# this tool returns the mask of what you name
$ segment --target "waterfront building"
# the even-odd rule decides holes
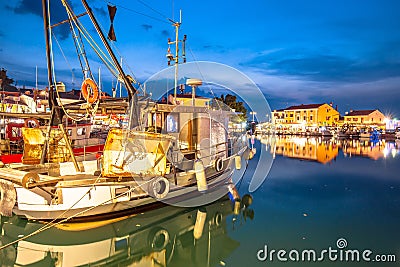
[[[385,115],[378,110],[379,109],[376,109],[372,110],[352,110],[344,116],[344,123],[346,124],[350,124],[356,126],[379,126],[384,127],[386,122],[385,119]]]
[[[272,113],[272,123],[276,125],[280,125],[285,123],[285,110],[283,109],[279,109],[281,110],[274,110]]]
[[[336,126],[339,120],[340,115],[338,111],[332,107],[332,104],[321,103],[323,104],[305,104],[293,106],[284,109],[278,110],[274,110],[272,113],[272,122],[279,128],[283,128],[290,131],[295,132],[304,131],[308,130],[315,131],[320,127],[332,126]]]

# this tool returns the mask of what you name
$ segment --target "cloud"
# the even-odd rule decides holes
[[[397,102],[400,98],[400,92],[397,87],[400,83],[400,77],[387,78],[376,81],[361,82],[325,81],[311,81],[303,79],[299,76],[290,76],[267,74],[255,68],[248,68],[245,71],[257,84],[270,104],[272,109],[279,109],[294,105],[314,103],[328,103],[333,101],[334,106],[338,105],[339,112],[343,114],[351,109],[379,109],[385,114],[389,113],[394,114],[398,117],[400,116],[400,107]]]
[[[11,9],[17,14],[33,14],[38,16],[43,17],[42,5],[40,1],[22,0],[17,6]],[[57,23],[67,19],[68,18],[65,9],[61,3],[61,1],[53,1],[51,7],[51,23]],[[68,25],[60,25],[60,26],[53,28],[54,33],[62,40],[66,39],[70,33]]]
[[[13,11],[17,14],[34,14],[40,16],[42,16],[42,7],[41,2],[37,1],[23,0],[19,3],[19,5],[14,8]]]
[[[147,31],[153,28],[153,26],[148,24],[142,24],[141,27],[145,30]]]
[[[225,48],[221,45],[216,45],[206,44],[208,45],[203,45],[203,48],[206,49],[221,49]]]
[[[300,48],[294,49],[282,49],[275,52],[264,54],[260,54],[244,62],[239,65],[253,67],[263,71],[269,74],[284,76],[293,76],[305,80],[327,82],[363,82],[374,81],[392,77],[396,77],[400,76],[400,51],[391,45],[392,49],[388,52],[386,48],[373,51],[368,55],[362,57],[347,57],[344,55],[339,55],[322,50],[316,51],[312,51]],[[386,56],[389,52],[392,56]],[[398,57],[393,57],[394,53]]]
[[[168,37],[170,35],[168,31],[166,30],[162,30],[161,33],[162,36]]]
[[[106,17],[108,12],[106,11],[104,7],[93,7],[94,13],[98,15]]]

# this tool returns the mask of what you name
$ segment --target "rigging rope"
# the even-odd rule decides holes
[[[71,115],[69,113],[65,108],[61,100],[61,97],[58,90],[57,89],[57,85],[55,89],[56,92],[59,103],[58,103],[59,105],[62,109],[67,117],[72,120],[77,122],[78,121],[82,121],[87,119],[89,115],[89,111],[90,110],[86,109],[86,114],[82,116],[78,117],[74,117]],[[54,33],[52,33],[53,36],[56,41],[57,44],[68,66],[72,69],[71,65],[70,65],[68,60],[65,55]],[[54,62],[51,63],[54,64]]]
[[[118,77],[117,70],[116,66],[114,64],[111,59],[107,57],[106,53],[102,50],[90,34],[86,28],[82,25],[73,12],[71,8],[66,2],[65,0],[62,0],[63,2],[70,20],[75,24],[76,28],[80,31],[82,35],[86,40],[100,59],[106,66],[112,74],[116,77]]]
[[[205,78],[203,74],[200,69],[199,64],[199,63],[196,59],[192,50],[190,46],[187,45],[189,49],[191,55],[196,66],[198,71],[200,74],[202,80],[205,80]],[[214,98],[214,99],[217,98],[212,89],[211,85],[208,83],[207,82],[207,86],[210,92]],[[219,109],[222,113],[223,108],[222,110],[221,103],[219,103],[223,101],[216,101],[217,104]]]
[[[169,19],[161,13],[143,3],[142,4],[153,10],[155,12],[159,14],[162,18],[162,19],[157,18],[146,14],[144,13],[139,12],[130,8],[117,4],[114,3],[109,1],[103,0],[106,4],[110,4],[126,10],[136,14],[141,15],[148,18],[161,22],[168,24],[170,24]]]
[[[165,15],[152,7],[143,1],[141,0],[137,0],[137,1],[145,6],[151,10],[158,14],[165,19],[170,20]]]

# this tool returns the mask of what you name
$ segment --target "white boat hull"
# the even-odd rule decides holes
[[[171,185],[168,193],[163,199],[157,199],[151,196],[139,188],[138,184],[134,181],[129,182],[99,183],[95,185],[61,187],[63,202],[59,204],[49,203],[39,189],[35,190],[27,189],[21,186],[15,186],[18,201],[13,209],[13,213],[17,215],[28,219],[43,220],[90,220],[107,217],[117,216],[124,212],[143,209],[156,202],[161,201],[169,204],[186,207],[203,205],[217,199],[211,199],[210,194],[215,195],[215,191],[220,191],[220,197],[227,193],[231,184],[230,179],[234,170],[234,158],[229,158],[224,161],[226,168],[220,172],[216,172],[212,175],[207,176],[208,190],[204,192],[199,192],[195,183],[190,186],[182,187]],[[52,190],[49,188],[42,188],[46,190]]]

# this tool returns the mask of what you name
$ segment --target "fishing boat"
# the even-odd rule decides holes
[[[30,114],[26,119],[19,122],[12,122],[13,118],[16,114],[9,114],[8,117],[9,122],[5,123],[5,132],[4,137],[0,141],[0,161],[4,164],[21,163],[23,160],[23,153],[25,142],[29,145],[29,137],[24,139],[22,135],[24,130],[22,128],[40,128],[42,132],[46,130],[47,126],[40,126],[40,122]],[[69,140],[71,144],[72,151],[77,155],[81,155],[87,157],[90,153],[95,154],[102,151],[104,147],[105,139],[102,135],[93,135],[92,124],[88,121],[76,122],[69,125],[67,120],[65,128]],[[40,118],[44,116],[36,116]]]
[[[339,138],[358,138],[360,136],[360,132],[356,127],[348,125],[343,125],[343,127],[339,130],[338,135]]]
[[[49,103],[47,90],[26,89],[22,90],[14,92],[1,91],[0,116],[0,160],[3,164],[18,163],[22,162],[24,143],[24,139],[22,135],[22,128],[40,128],[45,131],[51,116],[50,112],[46,112]],[[70,140],[72,149],[77,155],[82,155],[86,152],[96,153],[103,150],[105,137],[93,131],[93,120],[83,117],[78,120],[74,120],[67,118],[63,120],[64,127]],[[65,85],[58,81],[56,85],[57,95],[57,104],[69,109],[74,107],[79,113],[80,105],[85,104],[87,100],[83,100],[82,94],[76,90],[65,92]],[[126,112],[126,104],[126,100],[122,98],[118,98],[111,99],[110,97],[100,96],[98,106],[95,113],[119,112]],[[9,105],[11,95],[16,103],[23,103],[24,106],[15,104]],[[121,107],[116,110],[116,104]],[[22,109],[20,106],[29,108]],[[98,116],[93,113],[94,117]],[[2,87],[3,91],[6,88]]]
[[[254,211],[242,202],[237,210],[229,198],[225,196],[221,199],[208,205],[195,208],[174,207],[165,205],[141,214],[133,214],[107,221],[99,221],[91,224],[69,223],[57,225],[45,231],[41,231],[45,225],[38,222],[31,222],[23,223],[17,218],[13,217],[2,222],[2,233],[0,237],[1,245],[14,243],[0,251],[1,262],[8,266],[49,266],[53,266],[114,265],[151,266],[156,262],[162,266],[203,265],[212,266],[225,261],[227,256],[241,245],[229,235],[229,229],[237,223],[243,224],[254,218]],[[21,237],[30,236],[21,240]],[[31,237],[31,233],[37,233]]]
[[[179,101],[176,93],[168,95],[168,101],[152,100],[149,94],[141,94],[133,78],[125,73],[87,2],[82,0],[85,13],[77,15],[67,1],[62,1],[68,15],[66,23],[70,23],[71,28],[82,34],[89,34],[80,21],[80,17],[88,16],[106,50],[114,72],[127,89],[129,103],[126,120],[120,127],[110,129],[105,142],[103,151],[90,158],[75,155],[63,122],[68,118],[81,119],[76,114],[83,110],[89,114],[96,114],[96,110],[107,100],[99,97],[98,86],[92,76],[86,58],[80,61],[83,65],[83,76],[82,91],[85,101],[80,104],[60,104],[57,100],[58,94],[55,88],[56,80],[53,74],[54,64],[50,38],[52,27],[49,17],[50,12],[47,0],[43,0],[43,15],[45,27],[46,50],[48,71],[50,118],[47,128],[21,128],[24,141],[22,164],[9,164],[0,169],[0,214],[6,216],[14,215],[34,220],[74,221],[114,217],[132,210],[139,210],[157,201],[180,206],[198,206],[215,200],[213,192],[226,191],[235,191],[232,176],[236,170],[245,168],[248,151],[248,143],[245,133],[229,132],[229,120],[237,114],[230,109],[219,109],[208,100],[197,96],[195,90],[203,81],[194,78],[186,80],[186,86],[193,88],[189,101]],[[74,34],[74,42],[83,41]],[[78,55],[82,57],[87,54],[79,51]],[[177,69],[178,59],[176,54],[175,61]],[[94,40],[86,35],[85,40]],[[102,61],[106,52],[101,52]],[[181,23],[174,23],[177,29]],[[104,106],[109,106],[111,102],[106,102]],[[175,90],[179,87],[175,81]],[[109,13],[115,15],[115,10]]]

